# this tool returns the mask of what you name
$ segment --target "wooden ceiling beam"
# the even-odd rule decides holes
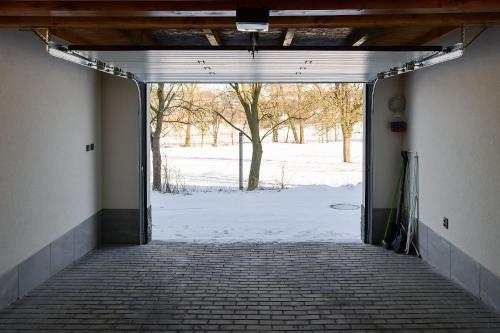
[[[235,29],[235,18],[229,17],[193,17],[189,18],[169,17],[31,17],[27,16],[21,17],[0,17],[0,28],[86,28],[109,29]],[[450,26],[466,24],[500,24],[500,12],[492,13],[464,13],[442,14],[384,15],[372,15],[358,16],[350,15],[338,16],[270,17],[270,28],[310,28],[365,27],[422,26]]]
[[[408,45],[424,45],[432,42],[438,39],[439,38],[444,36],[460,28],[460,26],[445,26],[441,27],[437,27],[422,35],[408,43]]]
[[[64,44],[69,45],[135,45],[156,46],[160,44],[150,33],[150,31],[136,30],[96,29],[52,29],[49,34],[58,41]]]
[[[42,1],[24,1],[20,0],[12,1],[0,1],[0,12],[4,15],[21,12],[28,13],[62,11],[90,11],[101,12],[105,11],[118,12],[144,12],[173,11],[234,11],[236,7],[236,0],[202,1],[132,1]],[[259,0],[261,5],[272,10],[338,10],[401,9],[446,9],[455,10],[500,9],[500,2],[496,0],[380,0],[311,0],[307,1],[299,0],[290,0],[286,1],[276,0]]]
[[[364,34],[366,35],[363,35],[357,40],[351,45],[353,46],[362,46],[368,39],[368,35]]]
[[[203,29],[204,34],[211,46],[222,46],[222,43],[219,35],[217,31],[210,29]]]
[[[49,30],[50,36],[54,37],[59,41],[63,43],[68,45],[73,44],[79,44],[83,45],[93,43],[94,41],[86,36],[78,33],[72,30],[64,29],[57,29],[53,30]]]
[[[157,40],[151,35],[150,31],[140,31],[140,35],[142,40],[144,44],[154,45],[158,45],[159,44]]]
[[[359,29],[353,29],[350,34],[344,39],[343,44],[343,45],[348,46],[350,46],[358,40],[364,35],[364,32]]]
[[[345,39],[343,43],[343,45],[350,46],[352,46],[361,41],[364,43],[368,37],[367,32],[359,29],[355,29]]]
[[[287,28],[285,33],[283,37],[283,40],[282,45],[285,46],[290,46],[292,43],[296,30],[295,28]]]

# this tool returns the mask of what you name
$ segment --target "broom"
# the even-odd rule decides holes
[[[396,184],[393,194],[389,215],[386,223],[384,235],[381,245],[386,248],[390,248],[392,241],[388,238],[392,238],[394,231],[395,223],[394,225],[391,223],[396,204],[398,197],[398,193],[400,193],[400,189],[401,181],[405,173],[406,165],[404,158],[401,163],[401,167],[399,175]]]

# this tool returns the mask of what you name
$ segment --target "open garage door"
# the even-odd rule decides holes
[[[68,49],[49,48],[49,52],[54,55],[68,59],[90,67],[134,79],[141,82],[197,82],[201,83],[250,82],[373,82],[378,78],[383,78],[415,70],[448,59],[461,56],[461,44],[445,49],[438,46],[430,46],[403,48],[387,47],[361,47],[301,48],[261,49],[257,51],[249,51],[245,49],[200,49],[196,50],[182,49],[148,49],[87,47],[83,48],[75,47]]]
[[[373,89],[377,80],[397,75],[462,56],[462,43],[448,48],[436,46],[398,47],[294,47],[262,48],[252,51],[245,48],[195,48],[113,47],[71,46],[67,48],[51,44],[47,50],[53,55],[100,71],[135,80],[138,84],[141,97],[141,196],[141,239],[147,243],[151,238],[151,221],[147,202],[148,192],[145,185],[149,183],[147,174],[148,150],[146,139],[148,131],[147,111],[147,91],[145,83],[165,82],[180,83],[222,83],[245,82],[280,83],[288,82],[299,83],[330,83],[341,82],[366,83],[365,105],[363,198],[362,221],[363,238],[365,242],[370,242],[372,214],[372,158],[371,129]]]

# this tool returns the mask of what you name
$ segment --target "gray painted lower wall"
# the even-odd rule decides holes
[[[373,208],[372,211],[372,223],[368,227],[368,243],[375,245],[380,245],[383,239],[386,225],[390,210],[390,208]]]
[[[103,209],[87,219],[68,232],[52,242],[24,261],[0,276],[0,309],[13,302],[41,284],[55,274],[97,247],[102,243],[140,244],[140,215],[138,209]],[[148,209],[149,217],[151,211]]]
[[[93,215],[68,232],[40,250],[36,253],[9,271],[0,276],[0,308],[4,307],[25,295],[30,291],[73,262],[77,260],[98,246],[101,238],[101,225],[102,215],[100,211]]]
[[[108,244],[118,243],[123,244],[141,244],[141,234],[140,213],[139,209],[102,209],[102,242]]]
[[[365,243],[369,243],[369,240],[367,236],[367,230],[368,224],[369,222],[367,221],[368,217],[366,213],[365,212],[366,207],[363,205],[361,205],[361,219],[360,223],[361,233],[361,240]]]
[[[365,214],[365,208],[363,205],[361,208],[361,239],[366,243],[376,245],[380,245],[383,239],[386,225],[390,210],[390,208],[376,208],[372,209],[372,223],[369,223]]]
[[[423,260],[436,270],[437,272],[453,281],[475,296],[479,298],[486,304],[498,312],[500,312],[500,277],[495,275],[444,238],[437,234],[433,230],[423,223],[419,221],[418,230],[418,247]]]

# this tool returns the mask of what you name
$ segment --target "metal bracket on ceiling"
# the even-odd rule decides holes
[[[47,45],[47,50],[50,55],[79,65],[110,74],[116,76],[130,79],[134,79],[134,74],[132,73],[123,71],[122,69],[116,66],[111,65],[96,59],[91,59],[87,57],[83,56],[77,52],[69,50],[65,47],[54,43],[50,41]]]
[[[462,56],[464,51],[464,46],[461,42],[456,44],[445,48],[441,51],[437,52],[430,56],[424,58],[418,59],[413,60],[406,63],[399,67],[394,67],[389,70],[385,72],[382,72],[377,75],[377,79],[383,79],[406,73],[441,63],[456,59]]]
[[[70,50],[66,47],[54,41],[50,40],[50,34],[49,29],[43,28],[39,29],[31,29],[45,45],[48,53],[53,56],[70,62],[104,72],[117,76],[130,79],[134,79],[133,73],[125,72],[120,68],[116,66],[108,65],[101,61],[87,58],[75,51]]]
[[[255,53],[258,52],[257,47],[258,40],[259,36],[258,32],[250,32],[250,46],[249,51],[252,55],[253,60],[255,57]]]

